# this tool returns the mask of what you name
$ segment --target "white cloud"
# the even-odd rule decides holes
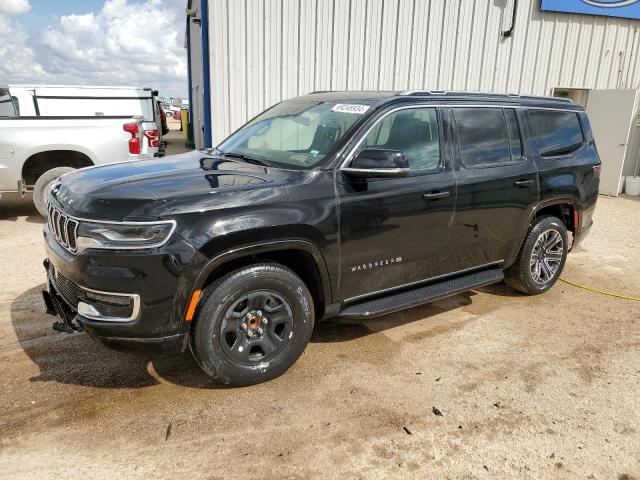
[[[147,0],[143,3],[132,3],[128,0],[107,0],[99,12],[78,15],[74,14],[61,17],[57,23],[29,38],[16,22],[8,22],[9,34],[2,34],[4,27],[0,14],[0,82],[7,77],[10,84],[16,82],[39,83],[149,86],[160,90],[160,95],[181,96],[187,92],[186,69],[186,51],[183,47],[185,0]],[[16,48],[21,55],[12,55],[21,62],[5,62],[5,53]]]
[[[28,12],[31,8],[28,0],[2,0],[0,3],[0,14],[15,15]]]
[[[75,14],[64,16],[60,19],[60,26],[63,31],[74,33],[80,33],[84,32],[91,33],[99,32],[99,25],[93,13],[89,13],[82,15],[75,15]]]
[[[28,44],[29,37],[22,27],[9,17],[9,15],[24,13],[31,9],[27,0],[0,0],[0,84],[12,82],[18,83],[31,81],[35,78],[41,79],[46,75],[41,65],[37,63],[33,49]]]

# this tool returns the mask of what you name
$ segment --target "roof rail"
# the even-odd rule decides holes
[[[507,94],[488,92],[472,92],[458,91],[436,90],[406,90],[398,93],[399,96],[460,96],[483,97],[490,97],[519,98],[520,95],[511,93]]]
[[[418,96],[439,95],[445,95],[451,92],[443,90],[406,90],[398,93],[399,96]]]
[[[565,103],[574,103],[571,99],[560,97],[537,96],[529,95],[523,95],[515,93],[474,92],[437,90],[407,90],[396,93],[399,96],[458,96],[493,99],[501,98],[506,99],[516,99],[523,100],[527,99],[534,100],[542,100],[555,101]]]
[[[519,98],[525,99],[538,100],[552,100],[565,103],[573,104],[575,103],[572,99],[564,97],[557,97],[553,96],[549,97],[547,96],[527,95],[523,95]]]

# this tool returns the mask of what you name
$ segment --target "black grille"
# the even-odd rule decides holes
[[[63,247],[69,251],[75,253],[77,249],[76,240],[78,222],[63,213],[51,204],[48,204],[48,223],[50,232]]]
[[[55,271],[52,266],[50,269],[50,279],[57,291],[65,300],[72,307],[77,310],[78,303],[84,296],[83,290],[76,284],[59,273]]]

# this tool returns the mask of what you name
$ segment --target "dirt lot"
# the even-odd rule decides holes
[[[3,478],[276,478],[578,478],[623,479],[640,478],[640,303],[603,296],[560,283],[547,294],[533,298],[515,295],[502,284],[375,320],[359,322],[331,321],[319,325],[303,357],[288,373],[275,381],[249,388],[225,389],[209,382],[188,355],[151,359],[105,350],[83,334],[54,333],[39,296],[44,284],[41,220],[26,201],[0,201],[0,395],[0,471]],[[640,202],[630,198],[600,198],[593,233],[568,261],[564,277],[596,287],[640,296]]]

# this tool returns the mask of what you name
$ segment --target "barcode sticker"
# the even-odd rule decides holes
[[[336,104],[330,111],[345,113],[363,114],[368,111],[370,107],[366,105],[352,104]]]

